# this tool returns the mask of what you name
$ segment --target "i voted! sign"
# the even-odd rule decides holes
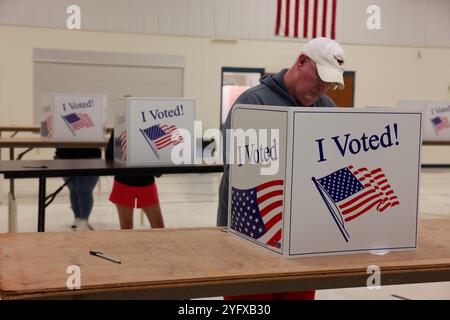
[[[191,99],[139,97],[131,97],[124,99],[118,99],[116,102],[115,127],[115,141],[114,146],[115,160],[131,165],[166,164],[172,164],[171,153],[174,146],[183,144],[190,153],[193,154],[193,149],[191,144],[183,138],[182,131],[193,136],[194,131],[195,109],[195,101]]]
[[[75,140],[79,141],[86,140],[94,140],[103,141],[105,133],[106,95],[92,95],[74,94],[52,93],[42,96],[41,117],[41,136],[56,140]]]
[[[268,131],[278,129],[279,137],[276,141],[267,136],[257,150],[266,151],[264,161],[237,162],[230,167],[229,231],[233,234],[256,243],[263,247],[289,257],[351,253],[379,250],[399,251],[417,249],[417,240],[421,131],[421,113],[385,109],[378,111],[360,109],[344,110],[333,108],[302,108],[240,105],[235,108],[232,119],[233,129],[248,129],[254,127]],[[260,167],[277,158],[279,171],[270,176],[261,174]],[[240,152],[237,144],[235,154],[251,155],[249,147]]]

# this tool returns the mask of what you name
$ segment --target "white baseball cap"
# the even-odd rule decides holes
[[[337,84],[339,89],[344,89],[344,81],[343,76],[345,61],[345,55],[343,49],[336,41],[324,37],[320,37],[312,40],[305,45],[302,52],[311,59],[316,62],[318,73],[322,81]]]

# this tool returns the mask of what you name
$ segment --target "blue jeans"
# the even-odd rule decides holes
[[[72,209],[76,218],[84,219],[88,219],[91,213],[93,206],[94,201],[93,196],[93,190],[98,182],[99,176],[78,176],[69,178],[71,179],[67,185],[70,191],[70,198]],[[69,177],[63,177],[63,178],[66,183]]]

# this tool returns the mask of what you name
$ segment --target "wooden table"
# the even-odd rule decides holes
[[[40,126],[36,125],[27,125],[29,126],[21,125],[1,125],[0,128],[0,137],[1,137],[3,132],[12,132],[11,138],[12,137],[14,137],[17,133],[22,132],[36,133],[40,133]]]
[[[0,173],[3,173],[6,179],[29,178],[39,178],[38,223],[38,231],[41,232],[45,230],[46,184],[46,178],[51,177],[90,176],[127,175],[132,175],[136,176],[144,174],[152,175],[167,174],[200,173],[223,172],[223,165],[186,165],[160,166],[148,166],[132,167],[124,165],[114,161],[108,161],[101,159],[78,159],[74,160],[44,160],[10,161],[0,161]]]
[[[424,141],[421,143],[425,146],[450,146],[450,141]]]
[[[12,137],[16,135],[17,133],[22,132],[36,133],[40,133],[40,129],[41,129],[39,125],[0,125],[0,136],[1,138],[3,132],[12,132]],[[106,132],[110,134],[113,128],[111,127],[106,127]]]
[[[26,153],[35,148],[106,148],[109,139],[106,138],[102,141],[59,141],[38,137],[0,137],[0,150],[3,148],[9,148],[9,160],[15,160],[15,155],[14,148],[25,148],[27,149],[18,156],[19,161]],[[8,230],[14,233],[17,229],[16,213],[17,209],[14,186],[14,179],[10,179],[8,198],[8,214],[9,218],[8,223]],[[19,129],[23,127],[18,127],[15,129]]]
[[[423,141],[422,144],[424,146],[450,146],[450,141]],[[450,164],[446,163],[442,163],[440,164],[422,164],[422,168],[449,168],[450,166]]]
[[[450,281],[450,220],[420,220],[419,247],[417,251],[394,252],[381,256],[370,254],[356,254],[307,258],[285,259],[245,240],[236,238],[218,228],[199,228],[107,231],[93,231],[74,233],[16,233],[0,235],[0,295],[2,299],[59,298],[83,297],[104,298],[133,298],[174,299],[229,295],[353,287],[365,287],[370,274],[366,269],[373,264],[379,266],[381,271],[381,285],[386,285],[444,281]],[[68,289],[66,284],[69,276],[66,271],[70,265],[80,266],[81,289]],[[123,263],[119,264],[90,255],[89,250],[97,250],[120,259]]]
[[[10,148],[10,155],[9,160],[15,160],[14,149],[17,148],[26,148],[30,150],[34,148],[106,148],[106,147],[110,138],[106,138],[102,141],[63,141],[53,140],[45,138],[39,137],[2,137],[0,140],[0,148]],[[20,157],[18,160],[22,159]]]

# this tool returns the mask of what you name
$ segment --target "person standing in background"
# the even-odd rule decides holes
[[[154,176],[144,174],[139,176],[115,176],[112,190],[110,195],[109,200],[115,204],[117,209],[121,229],[133,229],[133,212],[135,207],[142,208],[147,217],[152,228],[164,228],[164,222],[159,202],[158,192]],[[112,131],[105,154],[107,160],[114,160],[114,130]]]
[[[75,218],[70,227],[74,231],[78,231],[93,230],[94,228],[90,225],[88,221],[91,214],[94,203],[93,191],[98,181],[99,177],[97,176],[74,176],[70,177],[62,177],[69,189],[70,193],[70,201],[72,210]],[[101,158],[101,150],[98,148],[57,148],[55,154],[55,159],[97,159]]]

